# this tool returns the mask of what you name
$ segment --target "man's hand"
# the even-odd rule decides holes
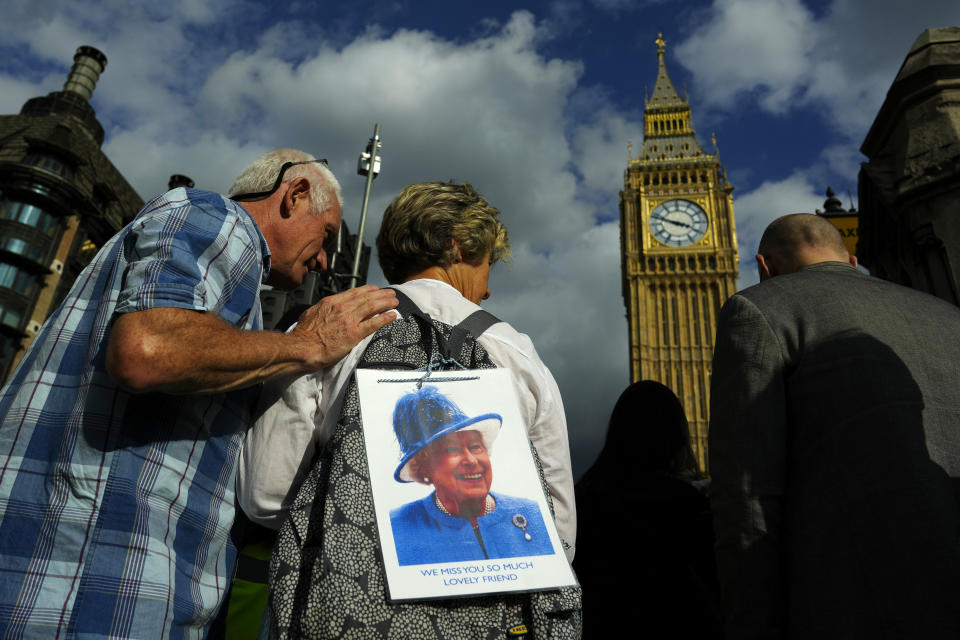
[[[389,312],[399,303],[393,289],[380,289],[370,284],[325,298],[305,311],[290,334],[304,340],[310,353],[307,364],[314,370],[328,367],[341,360],[358,342],[395,319],[397,314]]]
[[[303,313],[296,329],[289,334],[266,331],[242,331],[224,322],[212,314],[176,308],[158,308],[119,315],[114,322],[109,335],[106,366],[109,373],[121,387],[133,392],[157,391],[174,394],[212,393],[243,388],[280,376],[310,373],[334,364],[362,339],[396,318],[395,313],[386,313],[398,304],[394,290],[365,286],[326,298]]]

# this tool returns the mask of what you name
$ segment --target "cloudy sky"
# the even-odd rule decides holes
[[[783,213],[821,208],[827,184],[855,202],[859,147],[908,49],[924,28],[960,24],[960,4],[954,0],[578,0],[469,3],[399,0],[262,3],[251,0],[175,0],[161,4],[114,0],[6,0],[0,31],[0,113],[16,113],[28,98],[61,89],[77,45],[94,45],[106,54],[109,63],[91,100],[106,131],[105,151],[145,200],[164,190],[170,173],[188,174],[201,187],[223,192],[246,163],[270,147],[295,146],[329,159],[345,190],[347,223],[356,226],[364,180],[355,174],[356,160],[378,121],[382,126],[383,170],[374,184],[369,225],[375,231],[386,203],[407,183],[439,179],[470,180],[504,215],[515,251],[512,264],[494,268],[487,308],[529,335],[559,381],[567,409],[576,474],[582,473],[598,451],[612,404],[628,382],[627,340],[619,273],[618,190],[622,188],[628,139],[641,143],[644,89],[655,81],[657,32],[667,40],[667,65],[676,86],[687,86],[699,137],[706,145],[714,132],[734,191],[741,257],[741,287],[755,282],[754,247],[767,222]],[[378,267],[371,267],[371,282],[383,283]]]

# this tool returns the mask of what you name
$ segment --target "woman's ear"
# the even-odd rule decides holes
[[[430,484],[429,471],[427,464],[427,459],[428,455],[425,450],[420,450],[408,463],[411,476],[418,482],[422,484]]]

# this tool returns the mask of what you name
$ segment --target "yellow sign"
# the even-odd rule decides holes
[[[840,232],[845,244],[847,251],[852,255],[856,255],[858,236],[858,217],[855,215],[847,216],[825,216]]]

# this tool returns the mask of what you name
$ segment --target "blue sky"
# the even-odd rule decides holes
[[[909,4],[896,0],[579,0],[467,3],[412,1],[258,3],[247,0],[175,0],[162,5],[114,0],[60,2],[7,0],[0,30],[0,113],[17,113],[26,99],[61,88],[77,45],[98,46],[110,61],[91,100],[106,131],[105,151],[145,199],[163,191],[171,173],[185,173],[205,188],[224,191],[241,168],[261,152],[279,146],[295,146],[327,158],[345,188],[345,219],[355,227],[364,180],[355,175],[356,158],[377,122],[382,123],[383,169],[374,186],[369,227],[375,230],[385,205],[406,183],[447,178],[469,181],[503,211],[515,252],[513,263],[495,267],[488,309],[530,335],[560,383],[569,421],[575,468],[582,473],[598,450],[613,402],[628,382],[626,325],[620,289],[617,197],[626,163],[627,140],[641,143],[644,87],[653,88],[657,62],[654,40],[661,31],[667,42],[667,65],[675,85],[687,87],[701,144],[715,132],[734,192],[741,256],[741,287],[755,282],[754,247],[765,225],[780,214],[820,208],[826,186],[855,197],[860,145],[911,43],[926,28],[960,24],[960,2],[928,0]],[[384,282],[373,266],[370,281]]]

